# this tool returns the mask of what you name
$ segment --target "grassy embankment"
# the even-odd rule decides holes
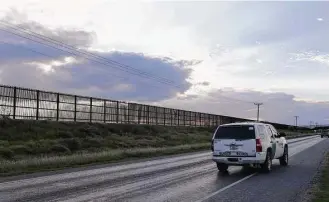
[[[109,124],[62,122],[14,120],[6,119],[0,121],[0,176],[11,175],[58,169],[100,163],[106,163],[135,158],[154,157],[163,155],[176,154],[195,151],[205,150],[210,148],[210,141],[214,128],[165,127],[161,126]],[[288,133],[288,135],[296,135],[293,133]]]
[[[328,153],[325,160],[325,164],[319,179],[320,179],[319,184],[316,188],[315,190],[313,202],[329,202],[329,155]]]

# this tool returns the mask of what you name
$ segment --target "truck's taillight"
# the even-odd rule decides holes
[[[256,152],[262,152],[262,148],[261,141],[260,139],[256,139]]]
[[[211,150],[214,151],[214,140],[212,140],[211,143]]]

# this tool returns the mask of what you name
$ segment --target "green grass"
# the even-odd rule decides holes
[[[0,172],[3,175],[10,175],[65,168],[100,163],[113,162],[133,158],[142,158],[173,154],[210,149],[210,142],[215,128],[205,128],[154,126],[143,125],[111,124],[68,122],[34,121],[3,119],[0,122]],[[298,133],[289,131],[285,131],[290,138]]]
[[[11,160],[18,160],[30,157],[61,155],[68,155],[81,152],[98,152],[106,150],[128,149],[137,148],[149,148],[168,147],[204,143],[209,143],[214,128],[199,128],[177,127],[152,126],[142,125],[108,124],[86,123],[62,122],[14,120],[0,120],[0,159]]]
[[[51,170],[57,170],[59,169],[77,167],[83,165],[90,165],[100,163],[105,163],[116,162],[122,160],[141,158],[154,157],[158,156],[176,154],[189,152],[210,149],[210,143],[201,143],[203,144],[184,145],[162,148],[144,148],[120,150],[111,150],[99,152],[83,153],[78,153],[70,155],[60,156],[46,157],[36,157],[28,158],[16,161],[8,161],[8,160],[0,162],[0,176],[7,176],[37,172]]]
[[[316,189],[314,195],[314,197],[313,202],[329,202],[329,154],[327,154],[325,162],[325,165],[322,172],[320,179],[319,185]]]

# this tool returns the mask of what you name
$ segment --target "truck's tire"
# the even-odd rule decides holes
[[[279,158],[280,164],[282,166],[287,166],[288,165],[289,157],[288,150],[288,146],[285,146],[284,151],[284,152],[283,156]]]
[[[228,166],[227,164],[219,163],[217,163],[217,167],[220,172],[227,172]]]
[[[270,150],[268,150],[267,153],[265,161],[262,165],[261,163],[261,170],[265,173],[269,173],[272,169],[272,155]]]
[[[323,138],[323,135],[321,135],[321,138]]]

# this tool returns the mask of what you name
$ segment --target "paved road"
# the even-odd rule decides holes
[[[308,184],[316,170],[319,163],[322,159],[324,151],[329,149],[329,140],[316,137],[301,138],[289,140],[290,166],[286,168],[275,165],[273,172],[268,175],[264,174],[254,174],[237,167],[229,167],[229,174],[220,174],[215,165],[210,159],[210,152],[205,152],[160,159],[129,164],[110,166],[94,169],[86,169],[78,171],[33,177],[1,179],[0,188],[0,202],[15,201],[112,201],[227,201],[268,201],[269,196],[276,196],[275,200],[287,201],[295,199],[299,192]]]

